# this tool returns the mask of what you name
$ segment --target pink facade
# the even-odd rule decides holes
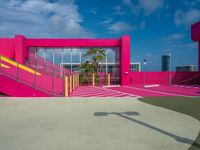
[[[29,47],[119,47],[121,56],[120,57],[121,63],[120,67],[121,71],[120,80],[121,85],[127,85],[129,84],[130,72],[130,37],[126,35],[119,39],[33,39],[27,38],[22,35],[16,35],[15,38],[0,38],[0,54],[7,57],[11,58],[20,63],[25,64],[26,60],[28,57],[28,51]]]
[[[200,22],[198,22],[196,23],[191,26],[191,32],[192,30],[191,35],[193,41],[197,41],[198,43],[198,71],[200,71]]]

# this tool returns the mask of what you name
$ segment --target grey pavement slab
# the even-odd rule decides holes
[[[162,150],[187,150],[195,139],[200,129],[200,122],[189,116],[162,108],[140,102],[135,98],[117,98],[113,99],[107,98],[27,98],[4,98],[0,97],[0,150],[74,150],[140,150],[153,150],[157,149]]]

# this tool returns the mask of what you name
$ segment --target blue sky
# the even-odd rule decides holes
[[[117,38],[124,34],[127,34],[131,36],[131,61],[138,62],[142,62],[146,57],[148,65],[148,70],[160,70],[161,56],[163,54],[172,53],[172,64],[173,68],[178,65],[197,64],[197,43],[191,41],[190,32],[190,27],[192,23],[200,20],[200,0],[0,0],[1,4],[0,13],[0,37],[12,37],[16,34],[23,34],[28,37],[46,37],[81,38]]]

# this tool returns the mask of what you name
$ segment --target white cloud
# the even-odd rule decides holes
[[[46,0],[31,0],[27,1],[21,0],[12,0],[8,1],[4,0],[1,0],[0,15],[0,36],[13,36],[16,34],[23,34],[29,37],[89,37],[94,35],[88,31],[80,24],[83,22],[83,18],[80,14],[78,8],[74,0],[64,1],[49,2]]]
[[[200,0],[191,0],[187,1],[189,0],[185,0],[181,2],[183,3],[183,5],[188,8],[193,8],[199,5],[200,1]]]
[[[147,15],[148,15],[154,12],[158,9],[163,7],[164,3],[163,0],[139,0],[139,6],[144,10]]]
[[[176,40],[180,40],[184,38],[185,36],[185,34],[181,33],[175,33],[173,34],[172,34],[163,38],[163,40],[172,41]]]
[[[184,41],[184,40],[186,36],[186,34],[184,33],[176,33],[169,35],[165,37],[161,38],[162,48],[163,46],[163,52],[171,52],[169,51],[174,52],[183,53],[188,52],[192,50],[197,50],[197,45],[193,42],[191,41],[187,42],[189,41]]]
[[[108,27],[108,30],[112,33],[118,33],[129,32],[135,28],[130,24],[127,23],[123,21],[119,21],[117,22],[116,22],[112,24],[111,23]]]
[[[142,11],[144,11],[145,15],[148,15],[146,16],[150,15],[158,10],[158,9],[163,8],[164,4],[164,0],[139,0],[135,1],[127,0],[123,0],[123,4],[127,5],[132,11],[134,15],[136,15]]]
[[[132,5],[132,4],[131,0],[123,0],[123,3],[127,5]]]
[[[99,22],[103,25],[109,25],[113,22],[113,18],[110,18],[105,20],[101,22]]]
[[[123,33],[130,32],[134,30],[144,30],[146,26],[146,24],[145,20],[144,20],[138,24],[137,23],[134,27],[133,25],[128,23],[124,21],[121,21],[113,22],[114,19],[112,18],[108,18],[110,19],[105,20],[99,23],[101,24],[105,27],[106,27],[109,32],[114,33]]]
[[[200,10],[196,9],[189,9],[191,10],[184,12],[186,11],[178,10],[176,11],[174,17],[175,17],[174,20],[175,24],[178,25],[190,25],[195,22],[199,20],[200,18]]]
[[[126,12],[122,11],[122,9],[121,5],[117,5],[113,7],[114,13],[114,15],[124,15],[125,13]]]

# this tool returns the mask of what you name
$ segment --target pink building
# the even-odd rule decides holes
[[[122,85],[126,85],[130,84],[130,38],[127,34],[118,39],[37,39],[27,38],[22,35],[17,35],[13,38],[0,38],[0,42],[1,68],[2,71],[0,76],[1,82],[0,92],[15,96],[23,96],[23,93],[18,95],[12,94],[14,90],[13,87],[17,87],[22,84],[24,86],[28,86],[28,88],[22,89],[20,90],[25,91],[29,88],[35,90],[39,89],[40,92],[45,91],[47,95],[54,93],[58,95],[63,91],[62,82],[58,79],[60,72],[60,64],[65,64],[67,60],[71,57],[76,61],[79,54],[77,56],[77,49],[83,52],[88,48],[93,47],[98,47],[106,50],[114,53],[114,58],[113,60],[118,70],[113,76],[117,76],[118,84]],[[6,87],[13,90],[5,90],[5,85],[7,84],[5,78],[8,78],[9,75],[9,80],[18,78],[17,81],[13,80],[11,88]],[[54,59],[60,56],[62,61],[59,62]],[[52,78],[51,76],[53,72],[54,76],[54,82],[50,81]],[[70,56],[67,51],[71,51],[72,55]],[[38,73],[31,74],[31,71]],[[32,93],[30,94],[24,96],[31,96]],[[36,96],[40,96],[40,94],[35,94]],[[43,83],[45,82],[49,82],[49,84]],[[45,66],[42,71],[41,68]],[[27,69],[30,70],[28,73]],[[22,67],[27,67],[25,69]],[[52,87],[48,89],[48,87]],[[46,87],[43,86],[46,85]]]

